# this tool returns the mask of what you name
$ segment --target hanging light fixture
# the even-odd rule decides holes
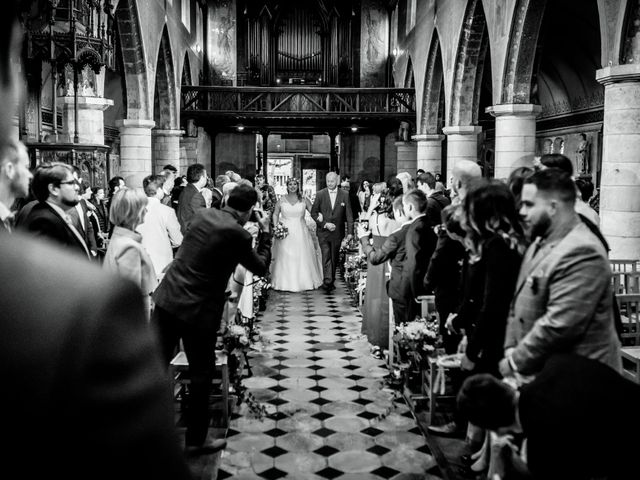
[[[355,133],[357,132],[359,127],[355,124],[352,124],[350,128],[351,130],[351,132]]]
[[[236,126],[236,130],[239,132],[243,132],[245,128],[246,127],[242,124],[239,124]]]

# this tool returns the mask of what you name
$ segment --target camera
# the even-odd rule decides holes
[[[361,220],[360,222],[364,230],[369,230],[369,221],[367,220]]]

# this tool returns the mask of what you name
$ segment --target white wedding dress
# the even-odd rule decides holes
[[[274,289],[293,292],[316,289],[322,284],[322,273],[321,258],[305,220],[306,202],[297,202],[294,206],[283,198],[280,202],[280,210],[279,221],[287,227],[289,232],[287,236],[283,239],[274,238],[274,242],[272,251],[273,257],[271,267],[271,282]]]

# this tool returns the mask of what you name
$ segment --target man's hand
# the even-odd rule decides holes
[[[499,368],[500,374],[504,377],[513,377],[515,373],[511,367],[511,366],[507,357],[506,357],[499,361]]]
[[[317,221],[320,222],[322,222],[324,217],[323,216],[320,212],[317,217]]]
[[[457,333],[453,327],[453,320],[457,317],[457,313],[450,313],[445,322],[445,328],[451,333]]]
[[[468,358],[466,354],[464,354],[461,359],[461,369],[467,371],[472,371],[475,367],[475,362],[472,361]]]
[[[336,225],[330,222],[326,222],[325,225],[325,229],[329,230],[331,232],[335,231],[336,227]]]

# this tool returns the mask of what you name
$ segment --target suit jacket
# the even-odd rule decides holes
[[[206,208],[206,203],[203,196],[193,184],[189,183],[184,188],[180,194],[178,205],[177,215],[183,235],[185,234],[193,217],[198,210]]]
[[[317,234],[320,240],[341,240],[345,235],[345,221],[346,223],[346,233],[353,234],[353,216],[348,193],[337,187],[336,201],[332,209],[329,191],[326,188],[319,191],[317,194],[311,210],[311,216],[318,225]],[[332,232],[326,229],[324,225],[328,222],[335,224],[337,228]],[[318,221],[318,214],[321,213],[323,217],[323,221]]]
[[[212,199],[211,208],[221,208],[221,205],[223,197],[223,193],[217,188],[213,188],[212,191]]]
[[[633,414],[640,403],[640,386],[627,380],[600,362],[577,355],[551,355],[541,371],[532,382],[521,387],[518,403],[520,420],[527,443],[528,468],[536,479],[555,480],[583,480],[595,478],[622,479],[637,478],[637,433],[640,428],[640,416]]]
[[[463,244],[453,239],[452,240],[443,228],[438,234],[437,243],[424,279],[424,288],[426,292],[434,291],[436,308],[446,313],[456,312],[462,299],[462,276],[466,253]],[[445,319],[440,319],[444,324]]]
[[[445,196],[443,192],[437,191],[430,194],[427,198],[427,205],[426,214],[430,221],[433,226],[442,224],[441,214],[442,210],[447,206],[451,204],[451,200]]]
[[[37,202],[31,209],[20,225],[22,229],[35,235],[56,242],[61,245],[74,252],[89,258],[89,254],[87,247],[82,238],[77,236],[64,219],[46,202]]]
[[[436,247],[437,241],[437,237],[433,229],[433,225],[426,214],[414,220],[409,226],[406,235],[406,258],[403,273],[411,288],[411,295],[414,299],[428,292],[424,289],[423,281],[431,259]]]
[[[162,204],[156,198],[150,197],[146,212],[144,223],[138,226],[137,230],[142,236],[142,245],[146,250],[151,258],[156,274],[160,276],[168,265],[173,261],[173,250],[181,245],[183,238],[175,211],[170,207]]]
[[[204,328],[218,329],[225,301],[225,293],[228,281],[236,266],[240,264],[256,275],[261,276],[267,274],[271,256],[271,235],[266,233],[260,233],[257,249],[252,248],[252,235],[240,225],[234,213],[225,209],[204,209],[197,213],[189,229],[175,258],[153,296],[155,303],[167,311],[188,323],[197,324]]]
[[[620,371],[620,345],[615,329],[613,317],[611,275],[610,263],[601,242],[585,224],[577,220],[567,233],[538,247],[539,241],[534,242],[527,250],[519,276],[509,317],[505,348],[514,348],[512,358],[519,372],[523,374],[533,374],[540,370],[548,357],[555,353],[574,353],[600,361]]]
[[[142,478],[185,479],[190,478],[175,432],[174,413],[168,378],[153,331],[144,319],[139,289],[130,282],[111,275],[57,245],[17,232],[14,236],[0,233],[0,335],[0,362],[4,381],[11,386],[11,393],[0,396],[0,409],[12,413],[3,420],[3,432],[12,440],[3,446],[3,468],[22,471],[21,478],[34,479],[50,476],[76,480],[91,478],[102,480],[117,478],[138,479]],[[33,457],[34,431],[55,432],[55,440],[38,450],[36,462]]]
[[[75,207],[69,210],[68,214],[71,218],[76,228],[83,238],[89,250],[96,252],[98,248],[97,245],[93,225],[90,219],[89,208],[85,199],[81,199],[78,204],[81,211],[81,213],[79,213],[77,208]],[[80,219],[80,215],[82,215],[82,220]]]
[[[404,224],[388,236],[383,244],[379,249],[375,249],[369,242],[369,237],[363,237],[361,240],[363,251],[369,262],[373,265],[378,265],[390,260],[391,268],[391,274],[387,289],[388,294],[391,299],[406,302],[412,299],[411,294],[411,288],[407,276],[403,275],[403,270],[405,263],[406,256],[405,239],[409,228],[409,224]]]

